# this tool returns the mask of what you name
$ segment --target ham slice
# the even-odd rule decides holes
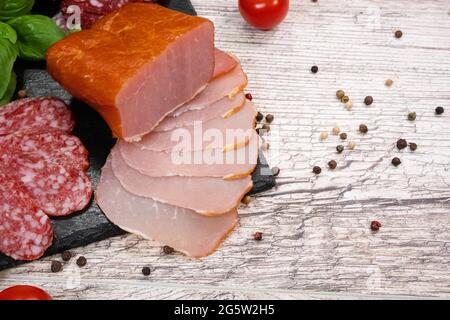
[[[178,116],[188,111],[195,110],[200,110],[205,108],[218,101],[227,95],[231,99],[241,91],[243,91],[247,85],[248,81],[246,74],[244,73],[240,64],[230,72],[210,82],[206,88],[200,94],[190,101],[174,111],[170,116]]]
[[[206,256],[214,252],[224,239],[234,228],[238,221],[236,208],[222,215],[214,217],[207,217],[200,215],[193,211],[157,202],[149,198],[138,196],[127,191],[123,188],[113,173],[109,159],[103,169],[97,192],[96,201],[110,221],[126,231],[140,235],[145,238],[158,241],[190,256],[198,258]]]
[[[129,192],[142,197],[150,198],[156,201],[193,210],[203,215],[212,216],[224,214],[236,208],[245,194],[252,188],[252,181],[250,176],[237,180],[225,180],[220,178],[202,177],[182,177],[178,176],[168,177],[152,177],[142,174],[128,166],[122,157],[119,149],[116,145],[111,151],[112,163],[112,167],[114,174],[124,188]]]
[[[175,149],[171,152],[158,152],[140,149],[133,144],[121,140],[118,144],[121,154],[124,160],[129,166],[143,174],[154,177],[175,176],[198,177],[212,177],[223,178],[227,180],[242,178],[252,173],[256,165],[258,157],[258,145],[259,137],[253,129],[254,133],[248,144],[244,147],[224,152],[223,148],[197,151],[192,152],[190,151],[178,153]]]
[[[235,68],[238,64],[238,63],[237,59],[230,55],[216,48],[215,51],[215,66],[214,70],[213,79],[219,78],[220,77],[228,73]]]
[[[168,9],[156,4],[133,3],[125,5],[119,10],[107,15],[94,24],[92,29],[71,34],[51,47],[47,53],[47,64],[49,73],[73,96],[85,102],[98,111],[106,121],[116,136],[130,141],[139,140],[141,136],[151,131],[165,116],[197,95],[212,78],[214,69],[214,27],[211,21],[200,17],[191,16]]]
[[[206,122],[194,122],[194,125],[175,129],[171,131],[156,132],[152,132],[147,135],[140,141],[134,144],[143,149],[154,151],[168,151],[174,148],[195,151],[207,149],[218,148],[232,149],[247,143],[252,136],[253,130],[248,130],[254,128],[255,124],[256,108],[252,102],[247,101],[243,110],[227,118],[219,117]],[[234,139],[226,138],[231,134],[232,138],[235,133],[237,133]]]

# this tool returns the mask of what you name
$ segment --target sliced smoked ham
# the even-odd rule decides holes
[[[226,118],[220,116],[216,118],[203,123],[193,121],[194,125],[178,128],[171,131],[152,132],[147,135],[140,141],[134,144],[143,149],[154,151],[168,151],[177,146],[181,149],[193,151],[216,148],[233,148],[248,142],[252,135],[254,126],[255,124],[256,108],[252,102],[247,101],[243,109]],[[228,134],[239,133],[235,139],[226,139]]]
[[[99,206],[112,223],[129,232],[140,235],[145,238],[158,241],[190,256],[198,258],[206,256],[214,252],[224,239],[234,228],[238,221],[236,208],[222,215],[214,217],[205,217],[193,211],[161,203],[147,197],[141,197],[129,192],[123,188],[113,173],[110,161],[107,161],[101,176],[96,195],[96,199]]]
[[[98,111],[106,121],[116,136],[130,141],[139,140],[141,136],[149,132],[168,114],[192,98],[203,89],[212,78],[214,69],[214,27],[211,21],[200,17],[191,16],[165,8],[156,4],[133,3],[127,5],[97,21],[91,29],[71,34],[51,47],[47,52],[47,65],[49,73],[73,96],[85,102]]]
[[[124,188],[129,192],[142,197],[151,198],[156,201],[193,210],[203,215],[211,216],[220,215],[228,212],[237,207],[243,197],[251,188],[253,184],[250,176],[236,180],[225,180],[221,178],[201,177],[182,177],[178,176],[170,177],[151,177],[140,173],[136,170],[127,165],[121,155],[119,148],[116,146],[111,150],[112,166],[114,174]]]
[[[213,79],[219,78],[220,77],[228,73],[235,68],[238,64],[238,63],[237,59],[232,56],[231,55],[220,50],[216,48],[215,51],[215,66],[214,70]]]
[[[253,129],[253,135],[247,145],[236,149],[225,151],[221,148],[192,151],[177,152],[176,150],[165,152],[158,152],[147,150],[142,150],[135,145],[121,140],[118,144],[121,154],[126,163],[131,167],[146,175],[154,177],[175,176],[198,177],[214,177],[228,179],[228,180],[241,178],[247,176],[253,172],[257,163],[258,155],[258,145],[259,137]]]

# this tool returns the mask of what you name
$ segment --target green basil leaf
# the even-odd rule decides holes
[[[19,55],[22,59],[34,61],[41,60],[45,60],[45,56],[47,49],[55,43],[63,38],[65,34],[56,24],[52,19],[46,16],[38,15],[26,15],[8,21],[8,24],[14,28],[18,36],[17,44],[19,51]]]
[[[6,39],[0,38],[0,97],[4,96],[11,78],[11,74],[15,60],[17,59],[18,52],[16,46]]]
[[[33,6],[35,2],[34,0],[0,0],[0,21],[6,21],[11,19],[17,17],[30,13]]]
[[[17,83],[17,79],[16,75],[14,71],[12,71],[11,74],[8,86],[6,91],[2,98],[0,100],[0,106],[2,106],[8,104],[13,96],[14,95]]]
[[[0,38],[8,39],[11,43],[15,44],[17,40],[17,34],[13,28],[7,24],[2,22],[0,22]]]

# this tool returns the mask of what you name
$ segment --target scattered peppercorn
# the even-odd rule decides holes
[[[280,168],[276,167],[273,167],[271,171],[272,171],[272,175],[276,177],[277,176],[278,176],[280,172]]]
[[[248,195],[246,195],[242,200],[241,202],[246,205],[250,204],[251,200],[251,197]]]
[[[310,0],[314,3],[318,2],[318,0]],[[449,14],[450,14],[450,13],[449,12]]]
[[[372,231],[378,231],[382,226],[380,222],[375,220],[376,221],[372,221],[370,227]]]
[[[319,166],[314,166],[313,168],[313,172],[318,175],[319,174],[323,171],[322,170]]]
[[[255,129],[257,134],[260,135],[260,128],[257,128]]]
[[[340,145],[339,144],[336,148],[336,149],[338,153],[342,153],[344,150],[344,146]]]
[[[341,102],[346,103],[350,100],[348,96],[344,96],[341,98]]]
[[[373,101],[374,101],[372,96],[367,96],[366,98],[365,96],[364,102],[367,106],[372,105]]]
[[[337,166],[337,162],[334,160],[332,160],[328,162],[328,165],[330,169],[334,170]]]
[[[340,128],[336,127],[335,126],[332,130],[332,132],[334,135],[338,135],[340,132]]]
[[[342,90],[338,90],[336,93],[336,97],[339,99],[341,99],[345,96],[345,92]]]
[[[401,38],[403,35],[402,31],[400,30],[396,30],[394,34],[396,38]]]
[[[328,137],[328,133],[326,132],[321,132],[320,137],[321,140],[326,140]]]
[[[148,267],[143,267],[142,270],[142,274],[145,276],[149,276],[151,273],[151,269]]]
[[[364,134],[366,134],[368,132],[368,128],[367,125],[363,124],[362,123],[359,127],[359,131]]]
[[[27,91],[23,89],[21,90],[19,90],[17,94],[18,98],[21,99],[26,98],[27,96]]]
[[[51,270],[54,274],[55,273],[62,271],[62,263],[58,261],[52,261],[51,266]]]
[[[396,157],[392,159],[392,164],[396,167],[400,165],[401,164],[401,160],[397,157]]]
[[[168,255],[169,255],[175,252],[174,248],[171,247],[166,245],[166,246],[163,247],[163,252]]]
[[[354,101],[350,100],[345,104],[346,109],[350,111],[351,109],[352,111],[353,106],[353,102]]]
[[[260,112],[258,112],[256,116],[256,118],[257,122],[258,122],[262,121],[264,117],[262,113]]]
[[[269,123],[269,124],[273,122],[274,118],[275,117],[271,114],[267,114],[265,118],[267,123]]]
[[[408,115],[408,120],[410,121],[414,121],[416,120],[416,116],[417,116],[416,112],[410,112]]]
[[[444,113],[444,108],[440,106],[435,109],[435,113],[438,115],[440,115]]]
[[[67,262],[68,261],[71,259],[72,255],[73,254],[69,251],[63,251],[62,255],[60,256],[62,256],[62,260]]]
[[[270,146],[270,144],[266,142],[265,141],[262,145],[262,149],[265,151],[269,150]]]
[[[254,100],[253,99],[252,94],[251,93],[247,93],[245,96],[246,99],[250,101]]]
[[[416,151],[418,147],[416,143],[409,143],[410,150],[412,151]]]
[[[389,79],[388,79],[385,81],[385,85],[389,87],[393,85],[393,80]]]
[[[80,256],[76,261],[76,263],[79,267],[83,267],[87,264],[87,260],[84,256]]]
[[[346,133],[341,133],[340,136],[341,141],[342,140],[346,140],[348,136],[347,135]]]
[[[262,129],[266,132],[270,132],[270,125],[268,124],[263,124]]]
[[[318,66],[312,66],[311,68],[311,72],[315,74],[316,73],[318,72]]]
[[[263,237],[263,233],[261,232],[255,232],[254,236],[254,240],[259,241],[261,241]]]
[[[398,149],[401,150],[407,147],[407,145],[408,145],[406,140],[404,139],[399,139],[396,144]]]
[[[351,150],[354,150],[356,146],[356,143],[354,141],[350,141],[348,144],[348,148]]]

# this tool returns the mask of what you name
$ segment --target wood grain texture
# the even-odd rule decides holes
[[[274,32],[258,32],[243,23],[236,7],[236,0],[193,0],[198,13],[215,21],[218,47],[232,52],[240,58],[250,80],[249,88],[262,112],[275,114],[268,155],[271,165],[282,168],[277,188],[256,198],[249,206],[242,208],[240,226],[214,255],[202,260],[192,260],[180,255],[163,255],[158,244],[131,236],[119,237],[77,250],[88,258],[88,266],[80,270],[71,260],[59,274],[50,274],[50,258],[0,273],[0,287],[20,283],[34,283],[47,289],[57,298],[124,298],[167,299],[304,298],[311,299],[334,298],[409,298],[432,297],[450,298],[450,48],[450,3],[445,0],[426,1],[330,0],[316,2],[293,0],[287,20]],[[333,126],[339,126],[358,145],[355,150],[336,155],[337,137],[332,135],[324,143],[319,140],[320,131],[330,131]],[[356,106],[348,112],[335,97],[336,89],[345,89]],[[417,152],[395,150],[395,142],[400,136],[419,145]],[[380,220],[384,227],[376,235],[369,230],[372,219]],[[144,279],[139,270],[146,265],[153,267],[152,275]],[[404,163],[396,169],[389,164],[393,156],[399,156]],[[330,159],[338,160],[338,168],[332,172],[325,168]],[[360,123],[368,124],[369,132],[363,136],[356,131]],[[444,115],[436,116],[433,111],[438,104],[448,108]],[[362,102],[366,95],[373,95],[375,103],[367,108]],[[313,165],[323,166],[323,173],[316,178],[311,171]],[[256,243],[251,236],[256,231],[264,232],[264,240]],[[418,116],[415,122],[406,121],[407,111],[416,111]],[[400,39],[394,38],[393,32],[400,28],[405,35]],[[312,65],[319,65],[319,73],[313,75],[309,70]],[[390,89],[383,84],[388,77],[395,81]]]

